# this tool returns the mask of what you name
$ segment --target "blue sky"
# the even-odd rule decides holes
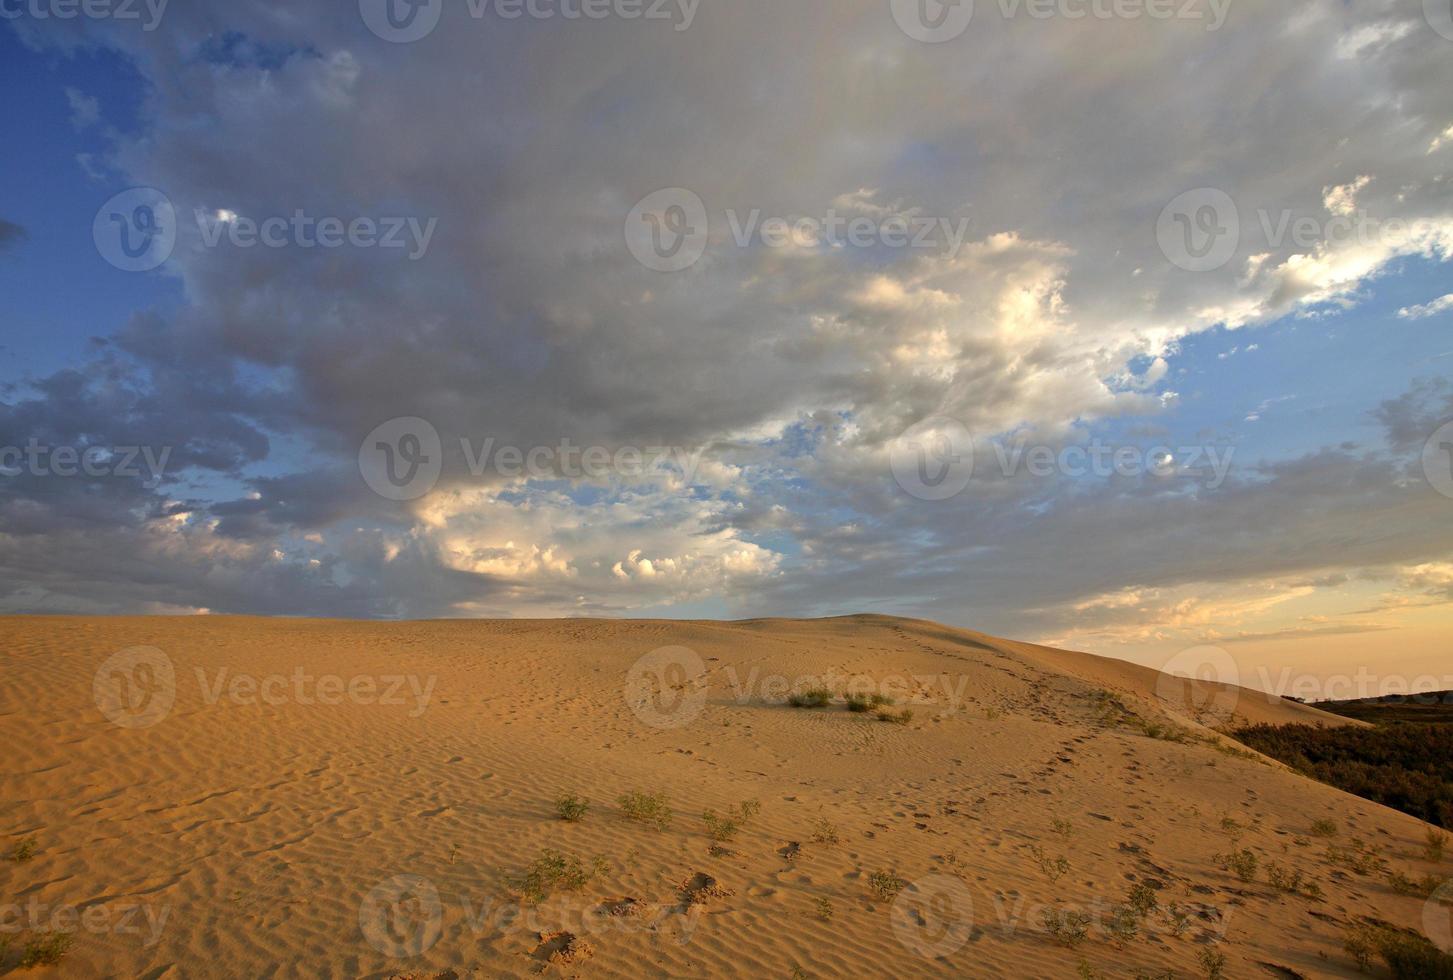
[[[1453,581],[1437,489],[1419,474],[1418,447],[1448,413],[1453,314],[1398,315],[1450,293],[1452,115],[1439,91],[1450,43],[1395,6],[1239,12],[1217,32],[1131,22],[986,24],[950,44],[922,45],[867,2],[846,5],[830,38],[791,10],[704,11],[694,26],[507,24],[451,13],[421,41],[392,44],[348,9],[281,15],[265,4],[176,8],[154,32],[111,22],[12,21],[0,29],[1,120],[8,136],[0,218],[26,230],[0,257],[4,313],[0,441],[152,446],[173,451],[162,485],[29,479],[0,485],[0,601],[17,611],[199,611],[350,615],[795,615],[891,610],[1149,660],[1198,641],[1294,646],[1304,634],[1423,643]],[[1195,188],[1225,190],[1250,230],[1263,206],[1325,223],[1347,213],[1422,222],[1420,240],[1243,245],[1221,265],[1188,272],[1157,238],[1157,219]],[[1226,486],[1065,473],[1006,478],[984,470],[992,442],[1015,436],[1054,451],[1087,444],[1235,448]],[[513,447],[677,445],[700,456],[691,474],[574,478],[549,469],[521,478],[470,471],[464,447],[489,439]],[[749,211],[790,221],[827,214],[968,224],[961,248],[735,245],[726,230]],[[92,219],[108,197],[137,185],[164,191],[179,216],[177,246],[160,270],[126,273],[92,243]],[[433,235],[420,256],[354,242],[345,247],[208,245],[192,215],[200,209],[225,236],[270,217],[415,222]],[[422,419],[441,441],[440,470],[422,495],[391,501],[368,481],[370,434],[398,419]],[[685,269],[665,272],[631,251],[632,207],[684,190],[711,228]],[[962,492],[924,500],[894,470],[895,454],[947,419],[979,450]],[[1282,83],[1267,89],[1243,67],[1272,57]],[[1210,66],[1188,86],[1184,64]],[[1295,38],[1268,53],[1264,36]]]

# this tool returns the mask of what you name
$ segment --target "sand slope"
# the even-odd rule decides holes
[[[212,618],[5,618],[0,690],[0,845],[35,837],[31,860],[0,863],[0,936],[14,936],[8,965],[34,925],[74,930],[74,944],[62,963],[28,975],[153,977],[470,975],[516,977],[887,976],[1074,977],[1080,959],[1111,977],[1166,970],[1198,977],[1197,953],[1217,939],[1231,977],[1272,976],[1262,962],[1313,976],[1357,976],[1341,948],[1341,927],[1363,913],[1420,926],[1424,903],[1328,862],[1326,842],[1307,837],[1312,820],[1331,818],[1413,876],[1435,869],[1416,858],[1424,829],[1416,820],[1303,779],[1260,758],[1227,755],[1208,741],[1168,742],[1145,731],[1206,733],[1182,685],[1139,667],[912,621],[867,616],[805,622],[452,621],[402,624]],[[839,688],[856,675],[913,708],[913,721],[897,726],[844,708],[792,709],[778,700],[786,685],[830,673]],[[545,847],[607,864],[584,888],[521,907],[510,884]],[[1324,891],[1318,902],[1233,878],[1211,856],[1240,847],[1304,872]],[[1201,687],[1199,697],[1228,719],[1345,722],[1299,704]],[[1139,881],[1188,915],[1180,936],[1159,911],[1118,944],[1099,925]],[[1075,906],[1099,918],[1074,951],[1052,942],[1039,921],[1041,906]],[[631,790],[666,793],[676,813],[666,831],[626,820],[614,801]],[[715,854],[700,815],[757,799],[761,812]],[[568,930],[592,948],[573,963],[552,962],[539,934]],[[874,899],[869,878],[881,871],[912,883],[896,903]],[[552,801],[573,791],[594,804],[579,824],[557,819]],[[691,904],[679,887],[700,873],[716,878],[721,893]],[[1070,864],[1057,883],[1037,866],[1032,847]],[[813,842],[815,823],[835,824],[838,844]]]

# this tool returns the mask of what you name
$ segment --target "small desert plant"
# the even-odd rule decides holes
[[[673,813],[664,794],[647,794],[639,792],[631,792],[619,797],[618,803],[627,818],[639,822],[650,824],[661,830],[667,829],[671,822]]]
[[[825,817],[820,817],[814,824],[811,836],[811,840],[815,843],[825,845],[835,845],[839,843],[839,832],[837,826]]]
[[[541,851],[539,856],[526,870],[523,876],[510,882],[525,902],[533,904],[543,901],[555,887],[567,891],[578,891],[596,876],[603,874],[608,870],[608,864],[603,857],[596,857],[589,866],[577,857],[547,848]]]
[[[1144,918],[1159,908],[1159,902],[1155,890],[1143,883],[1137,883],[1130,889],[1128,897],[1128,905],[1138,917]]]
[[[1453,980],[1453,955],[1444,952],[1424,937],[1414,932],[1397,930],[1384,926],[1359,923],[1351,928],[1344,936],[1343,948],[1364,972],[1370,968],[1374,954],[1379,955],[1388,966],[1395,980]]]
[[[1087,914],[1046,907],[1041,911],[1041,920],[1044,927],[1053,939],[1061,945],[1072,948],[1078,946],[1086,938],[1091,919]]]
[[[1244,826],[1230,816],[1223,816],[1220,822],[1221,830],[1233,841],[1238,841],[1244,833]]]
[[[1425,833],[1424,856],[1428,862],[1437,863],[1442,862],[1448,837],[1444,831],[1429,827]]]
[[[884,902],[893,900],[906,885],[905,881],[892,872],[873,872],[869,877],[869,886],[876,898]]]
[[[855,693],[847,696],[846,701],[849,710],[858,713],[865,713],[894,703],[892,698],[886,695],[878,693],[872,694]]]
[[[741,827],[760,811],[760,803],[755,800],[747,800],[728,810],[724,816],[717,815],[714,810],[708,810],[703,813],[703,820],[706,824],[709,836],[715,841],[723,843],[733,840]]]
[[[26,942],[19,965],[25,969],[43,965],[54,965],[63,958],[73,942],[73,937],[70,933],[52,932]]]
[[[1036,844],[1031,846],[1029,850],[1031,856],[1039,868],[1052,882],[1056,882],[1070,870],[1069,861],[1063,856],[1051,858],[1044,852],[1043,848]]]
[[[885,708],[879,708],[875,715],[878,720],[900,725],[907,725],[912,721],[914,714],[912,710],[908,708],[904,708],[900,711],[896,713]]]
[[[1400,872],[1390,872],[1388,876],[1389,884],[1397,894],[1414,896],[1425,899],[1430,898],[1437,889],[1443,884],[1444,880],[1434,875],[1425,875],[1420,879],[1412,879]]]
[[[1329,819],[1320,819],[1312,823],[1310,832],[1312,836],[1322,838],[1329,838],[1337,836],[1338,832],[1338,825],[1333,821]]]
[[[819,897],[815,902],[816,917],[822,921],[829,921],[833,918],[834,912],[834,908],[830,900],[824,897]]]
[[[817,708],[826,706],[832,699],[833,695],[831,691],[825,688],[817,687],[790,694],[787,703],[794,708]]]
[[[1203,948],[1198,955],[1198,961],[1208,980],[1222,980],[1225,975],[1226,958],[1224,954],[1215,951],[1209,948]]]
[[[1074,829],[1073,824],[1066,820],[1055,818],[1052,823],[1052,831],[1066,840],[1070,839],[1074,833]]]
[[[1077,965],[1077,976],[1082,980],[1105,980],[1105,974],[1094,969],[1085,959],[1081,958]]]
[[[1190,916],[1176,903],[1171,903],[1165,911],[1170,921],[1172,934],[1178,937],[1183,935],[1190,927]]]
[[[556,801],[556,810],[560,818],[569,822],[577,822],[581,820],[589,809],[590,805],[588,801],[573,794],[567,794],[559,797]]]
[[[1329,845],[1326,857],[1332,863],[1341,865],[1360,875],[1364,876],[1385,871],[1387,863],[1377,848],[1354,837],[1348,846]]]
[[[1213,855],[1213,859],[1221,869],[1233,872],[1241,880],[1245,882],[1255,881],[1258,865],[1258,860],[1255,854],[1247,848],[1227,854],[1219,854]]]
[[[1138,936],[1140,920],[1135,911],[1130,907],[1118,905],[1112,908],[1106,928],[1111,940],[1122,945]]]
[[[28,837],[15,843],[11,852],[11,859],[17,863],[22,863],[31,859],[36,852],[37,846],[36,838]]]
[[[1266,871],[1268,882],[1275,890],[1287,893],[1300,893],[1303,887],[1303,876],[1301,870],[1290,870],[1275,862],[1269,862]]]

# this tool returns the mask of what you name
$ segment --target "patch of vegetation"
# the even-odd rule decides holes
[[[1223,980],[1225,973],[1226,959],[1225,955],[1209,948],[1203,948],[1198,955],[1198,962],[1207,980]]]
[[[1440,863],[1443,859],[1449,836],[1441,830],[1434,828],[1428,828],[1425,833],[1424,858],[1431,863]]]
[[[543,901],[553,890],[578,891],[597,876],[605,873],[609,866],[603,857],[597,857],[588,865],[577,857],[547,848],[541,851],[539,856],[526,870],[522,876],[511,881],[511,886],[517,890],[525,903],[534,904]]]
[[[713,810],[708,809],[702,814],[709,836],[715,841],[722,843],[728,842],[735,838],[741,827],[760,811],[760,803],[755,800],[747,800],[727,810],[725,815],[719,815]]]
[[[1310,777],[1370,800],[1386,805],[1443,828],[1453,828],[1453,724],[1421,724],[1397,723],[1373,728],[1326,728],[1309,725],[1255,725],[1232,733],[1238,740]]]
[[[1361,923],[1352,927],[1344,936],[1344,949],[1364,972],[1370,969],[1374,955],[1381,957],[1396,980],[1453,980],[1453,955],[1444,952],[1423,936],[1414,932],[1395,929],[1382,924]]]
[[[1036,844],[1029,847],[1029,853],[1041,871],[1053,884],[1069,872],[1070,866],[1066,857],[1062,856],[1050,858],[1040,845]]]
[[[892,872],[879,871],[871,874],[868,881],[869,886],[876,898],[885,902],[893,900],[906,885],[905,881]]]
[[[1329,844],[1326,856],[1328,861],[1348,869],[1361,876],[1384,873],[1387,869],[1387,863],[1377,848],[1364,842],[1358,838],[1353,838],[1347,846]]]
[[[1341,701],[1326,701],[1314,703],[1317,709],[1379,725],[1395,723],[1409,723],[1426,724],[1453,723],[1453,690],[1412,695],[1397,695]]]
[[[1233,873],[1243,882],[1250,882],[1256,880],[1258,865],[1258,858],[1250,849],[1243,849],[1226,854],[1213,854],[1213,859],[1220,868]]]
[[[1052,831],[1067,841],[1073,836],[1074,832],[1073,825],[1068,821],[1056,818],[1052,823]]]
[[[17,863],[23,863],[31,859],[37,851],[37,840],[33,837],[27,837],[15,843],[11,851],[11,859]]]
[[[1431,897],[1443,883],[1445,879],[1429,874],[1415,880],[1399,872],[1390,872],[1388,876],[1389,884],[1396,893],[1427,899]]]
[[[832,920],[834,913],[834,908],[830,900],[824,897],[819,897],[815,902],[816,917],[822,921],[826,922]]]
[[[1041,922],[1054,941],[1069,948],[1074,948],[1084,941],[1088,934],[1091,918],[1088,914],[1046,907],[1041,911]]]
[[[814,824],[811,836],[811,840],[815,843],[825,845],[835,845],[839,843],[839,828],[825,817],[820,817]]]
[[[1329,838],[1337,836],[1339,831],[1337,823],[1329,819],[1320,819],[1312,823],[1310,832],[1312,836],[1322,838]]]
[[[590,808],[589,802],[573,794],[568,794],[560,796],[556,801],[556,810],[561,819],[570,822],[579,822]]]
[[[626,818],[654,826],[659,830],[666,830],[671,823],[673,812],[664,793],[650,794],[638,792],[631,792],[619,797],[618,802]]]
[[[791,693],[788,698],[788,704],[795,708],[818,708],[826,706],[833,699],[833,693],[825,688],[818,687]]]
[[[1134,939],[1138,935],[1140,926],[1140,918],[1130,907],[1117,905],[1112,908],[1106,927],[1110,939],[1118,945],[1123,945]]]
[[[1131,887],[1127,901],[1129,906],[1139,918],[1145,918],[1159,908],[1158,897],[1154,889],[1143,883],[1138,883]]]
[[[70,933],[52,932],[27,941],[23,949],[19,965],[24,969],[59,963],[71,947],[74,938]]]
[[[912,720],[914,716],[914,712],[908,708],[904,708],[900,711],[896,713],[885,708],[880,708],[876,711],[875,716],[878,720],[894,724],[903,725],[909,724]]]
[[[866,713],[894,703],[892,698],[882,694],[849,694],[845,700],[849,711],[857,713]]]
[[[1300,870],[1290,870],[1272,861],[1266,868],[1268,883],[1277,891],[1289,894],[1301,895],[1314,900],[1320,900],[1323,896],[1322,890],[1317,883],[1306,878]]]

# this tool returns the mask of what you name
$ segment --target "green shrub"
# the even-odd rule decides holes
[[[825,688],[818,687],[799,692],[794,692],[788,696],[788,704],[795,708],[817,708],[826,706],[833,699],[833,693]]]
[[[660,830],[667,830],[674,815],[664,793],[648,794],[637,792],[631,792],[619,797],[618,803],[626,817],[634,821],[650,824]]]
[[[1041,871],[1054,883],[1064,876],[1071,869],[1068,860],[1063,855],[1051,859],[1040,845],[1031,845],[1029,851],[1031,856]]]
[[[29,940],[25,944],[19,966],[26,969],[44,965],[54,965],[63,958],[73,943],[73,937],[70,933],[52,932],[37,938]]]
[[[1158,897],[1154,889],[1143,883],[1137,883],[1130,889],[1128,900],[1129,906],[1139,918],[1144,918],[1159,908]]]
[[[1041,912],[1041,921],[1045,929],[1055,941],[1061,945],[1071,948],[1078,946],[1086,938],[1091,920],[1090,916],[1084,913],[1071,912],[1046,906]]]
[[[601,857],[596,858],[588,866],[577,857],[546,848],[518,879],[513,880],[512,884],[520,894],[523,901],[533,904],[542,901],[556,888],[567,891],[578,891],[594,878],[608,870],[608,863]]]
[[[11,859],[17,863],[23,863],[31,859],[36,852],[37,846],[36,838],[28,837],[15,843],[11,852]]]
[[[820,817],[815,824],[810,838],[814,843],[826,845],[835,845],[839,843],[839,832],[837,826],[825,817]]]
[[[1311,835],[1315,837],[1324,838],[1336,837],[1338,833],[1338,825],[1333,821],[1329,819],[1319,819],[1311,825]]]
[[[1258,865],[1258,860],[1255,854],[1247,848],[1227,854],[1219,854],[1213,855],[1213,859],[1221,869],[1231,871],[1241,880],[1245,882],[1255,881]]]
[[[556,801],[556,810],[561,819],[570,822],[579,822],[590,808],[589,802],[572,794],[560,796]]]
[[[1395,980],[1453,980],[1453,955],[1444,952],[1424,937],[1414,932],[1397,930],[1380,924],[1373,925],[1358,923],[1344,935],[1344,948],[1362,970],[1367,971],[1370,967],[1374,953],[1382,958],[1389,968]]]
[[[710,809],[703,813],[703,820],[706,824],[709,836],[715,841],[723,843],[733,840],[741,827],[760,811],[760,803],[755,800],[747,800],[728,810],[725,816],[720,816]]]
[[[1226,956],[1209,948],[1203,948],[1198,955],[1198,961],[1208,980],[1221,980],[1225,975]]]
[[[884,902],[893,900],[906,885],[905,881],[892,872],[879,871],[871,874],[868,881],[869,886],[876,898]]]
[[[876,716],[878,720],[900,725],[907,725],[912,721],[914,714],[911,709],[905,708],[898,712],[894,712],[885,708],[879,708],[876,712]]]

